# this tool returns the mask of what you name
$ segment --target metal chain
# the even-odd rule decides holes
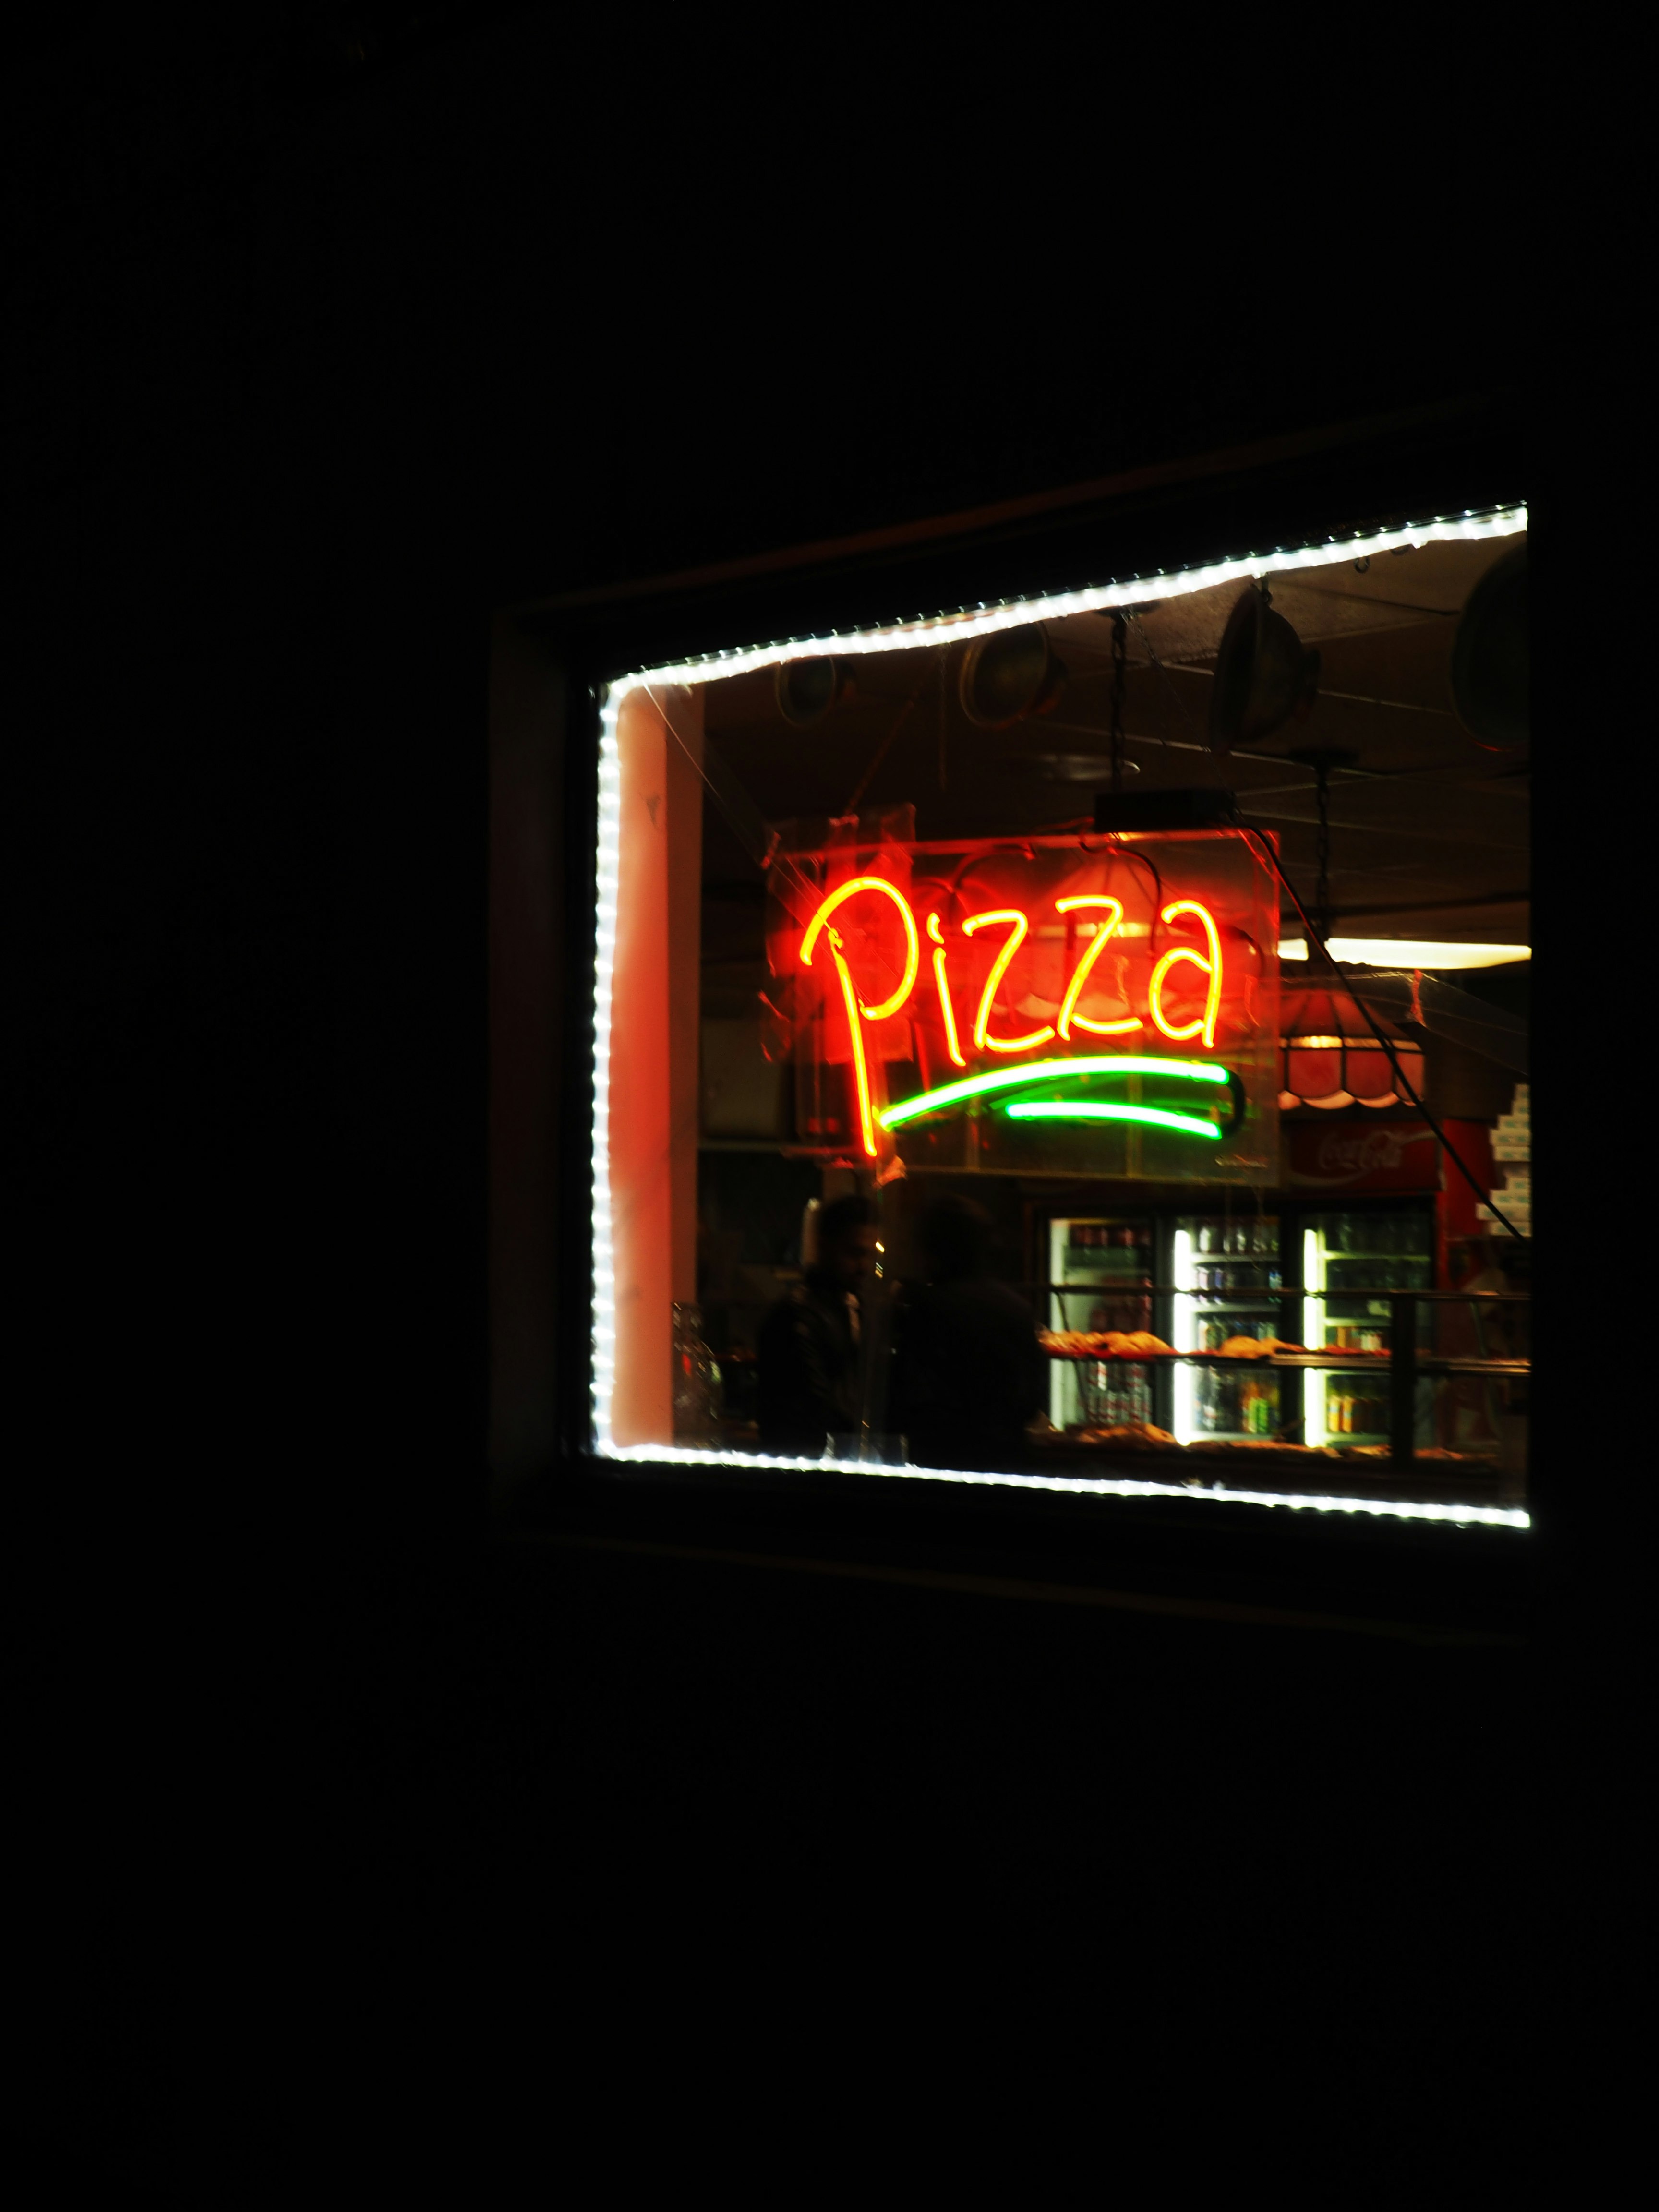
[[[1110,710],[1111,787],[1114,794],[1121,793],[1123,776],[1124,749],[1123,716],[1127,686],[1127,622],[1121,610],[1114,614],[1112,645],[1113,678]]]
[[[1328,942],[1331,921],[1329,879],[1330,833],[1328,813],[1328,768],[1322,761],[1316,769],[1316,799],[1318,817],[1316,850],[1317,871],[1315,910],[1321,938]]]
[[[881,742],[848,802],[842,811],[842,818],[856,815],[859,805],[897,734],[917,704],[921,695],[920,688],[901,707],[886,735]]]

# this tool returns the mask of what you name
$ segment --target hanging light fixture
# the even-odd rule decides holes
[[[969,720],[981,729],[1003,730],[1028,717],[1050,713],[1065,692],[1068,672],[1052,651],[1042,624],[1028,624],[990,635],[972,643],[963,659],[959,682],[959,701]]]
[[[1529,652],[1528,623],[1528,552],[1524,544],[1498,561],[1476,584],[1465,605],[1454,641],[1450,671],[1453,700],[1460,720],[1476,740],[1499,749],[1523,749],[1529,744]]]
[[[813,726],[835,706],[847,697],[853,689],[852,672],[847,663],[836,658],[822,657],[783,663],[776,669],[774,684],[775,697],[780,714],[793,728]]]
[[[1155,612],[1162,603],[1153,601],[1115,611],[1112,618],[1112,684],[1109,726],[1109,792],[1097,792],[1095,827],[1100,832],[1148,832],[1206,827],[1237,822],[1237,798],[1231,790],[1185,787],[1127,793],[1123,788],[1124,775],[1138,772],[1138,764],[1126,757],[1124,722],[1127,701],[1127,634],[1130,623],[1141,615]],[[1144,632],[1139,633],[1151,663],[1158,666],[1157,656]]]
[[[1305,1105],[1332,1112],[1354,1105],[1378,1109],[1407,1102],[1393,1068],[1354,996],[1331,988],[1315,985],[1284,993],[1280,1013],[1281,1084],[1279,1103],[1282,1111]],[[1425,1062],[1423,1046],[1407,1040],[1396,1023],[1383,1017],[1381,1020],[1407,1080],[1419,1097],[1424,1095]]]
[[[1355,766],[1359,756],[1352,750],[1326,746],[1293,749],[1287,757],[1295,763],[1312,768],[1315,773],[1317,818],[1316,857],[1316,886],[1311,919],[1321,939],[1328,946],[1334,916],[1329,889],[1330,828],[1328,812],[1330,774],[1334,769]]]
[[[1223,757],[1238,744],[1261,742],[1292,717],[1304,720],[1311,710],[1321,671],[1319,653],[1304,647],[1291,623],[1272,610],[1270,592],[1265,584],[1247,588],[1233,606],[1222,639],[1210,701],[1209,741],[1212,750]]]
[[[1379,1109],[1402,1101],[1396,1073],[1354,995],[1326,985],[1322,976],[1306,988],[1287,994],[1281,1003],[1282,1111],[1304,1105],[1333,1111],[1355,1105]],[[1359,756],[1349,749],[1324,746],[1292,749],[1288,757],[1314,770],[1317,817],[1316,890],[1308,918],[1322,942],[1329,946],[1334,915],[1330,890],[1329,781],[1333,769],[1354,766]],[[1384,1022],[1402,1073],[1419,1098],[1423,1094],[1424,1056],[1421,1046],[1406,1042],[1395,1024]]]

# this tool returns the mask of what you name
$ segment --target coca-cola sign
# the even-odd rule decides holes
[[[1293,1122],[1285,1125],[1287,1145],[1286,1180],[1291,1185],[1352,1190],[1436,1190],[1441,1186],[1440,1164],[1435,1133],[1423,1122],[1337,1125]]]

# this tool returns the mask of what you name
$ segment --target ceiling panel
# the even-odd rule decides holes
[[[1317,856],[1313,775],[1287,757],[1309,744],[1344,748],[1357,758],[1331,779],[1333,901],[1345,920],[1371,921],[1373,934],[1525,942],[1530,840],[1529,781],[1512,757],[1476,745],[1453,712],[1449,672],[1456,617],[1478,578],[1518,541],[1437,546],[1274,579],[1272,602],[1321,657],[1320,690],[1310,714],[1260,744],[1218,760],[1206,742],[1213,655],[1243,584],[1186,596],[1138,613],[1130,629],[1125,707],[1126,751],[1135,788],[1227,785],[1237,792],[1243,817],[1278,833],[1286,870],[1310,900]],[[1109,785],[1112,625],[1109,617],[1079,615],[1046,627],[1069,680],[1053,711],[1001,732],[976,729],[963,715],[957,694],[963,644],[856,658],[853,695],[810,732],[790,729],[776,711],[772,671],[707,686],[708,736],[766,819],[842,812],[860,793],[864,808],[913,803],[920,836],[1015,835],[1091,824],[1094,792]],[[705,838],[705,879],[753,890],[759,875],[710,805]]]

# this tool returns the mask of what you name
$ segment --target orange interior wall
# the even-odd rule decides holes
[[[618,1444],[672,1443],[672,1304],[695,1298],[702,806],[700,696],[674,693],[665,702],[680,734],[672,737],[653,701],[637,690],[623,705],[618,725],[621,781],[618,922],[614,973],[609,1130],[617,1341],[611,1430]]]
[[[697,1175],[700,1112],[701,951],[703,696],[698,690],[671,695],[665,702],[672,726],[665,750],[668,811],[668,949],[672,1182],[671,1296],[674,1302],[693,1304],[697,1298]]]

